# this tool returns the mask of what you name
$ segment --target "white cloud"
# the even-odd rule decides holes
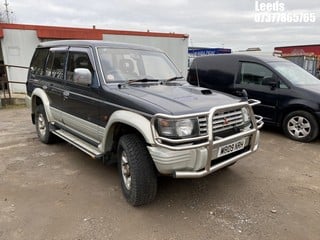
[[[97,0],[93,2],[81,0],[76,1],[66,0],[48,0],[44,1],[36,0],[17,0],[13,2],[9,1],[9,6],[13,12],[17,23],[85,27],[90,27],[95,24],[97,28],[147,31],[145,30],[167,32],[186,33],[190,35],[191,42],[194,46],[229,47],[236,50],[251,47],[261,47],[269,50],[276,46],[283,45],[289,45],[319,43],[320,30],[319,26],[320,18],[320,10],[318,1],[310,0],[277,0],[285,4],[285,13],[296,12],[314,13],[316,17],[316,22],[282,23],[258,23],[254,22],[255,8],[255,0],[231,0],[225,1],[199,0],[195,1],[185,0],[164,0],[160,1],[140,0],[133,1],[127,0]],[[276,0],[258,0],[263,3],[276,2]]]

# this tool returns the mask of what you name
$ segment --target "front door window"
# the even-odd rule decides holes
[[[242,63],[241,67],[240,80],[240,84],[250,84],[261,85],[265,85],[266,79],[270,79],[273,78],[273,72],[265,67],[259,64],[253,63],[248,63],[244,62],[246,63]]]

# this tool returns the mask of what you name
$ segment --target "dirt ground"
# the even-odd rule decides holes
[[[94,160],[69,144],[62,142],[52,145],[44,145],[38,141],[34,127],[31,122],[29,110],[25,108],[0,109],[0,240],[85,240],[89,239],[182,240],[237,239],[242,240],[284,239],[297,240],[320,239],[320,140],[310,144],[291,141],[275,130],[266,129],[262,132],[260,149],[255,154],[240,161],[230,168],[200,179],[184,179],[160,178],[158,193],[154,202],[147,206],[136,208],[130,206],[122,196],[116,167],[103,165],[100,161]]]

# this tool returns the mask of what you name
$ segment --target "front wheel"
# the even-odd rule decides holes
[[[316,119],[311,113],[305,111],[299,110],[301,111],[295,111],[290,113],[284,118],[283,125],[283,129],[285,134],[290,138],[297,141],[304,142],[310,142],[314,140],[318,135],[319,131],[319,128],[318,123]]]
[[[120,138],[118,146],[118,167],[120,175],[121,181],[121,185],[123,193],[126,199],[131,205],[136,206],[143,205],[151,202],[155,197],[157,190],[157,177],[154,165],[151,157],[146,147],[145,141],[135,134],[128,134],[130,135],[125,135]]]

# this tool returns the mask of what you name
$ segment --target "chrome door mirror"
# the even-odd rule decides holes
[[[73,81],[74,83],[86,86],[90,86],[92,82],[92,74],[88,69],[84,68],[76,68],[75,70],[74,68]]]

